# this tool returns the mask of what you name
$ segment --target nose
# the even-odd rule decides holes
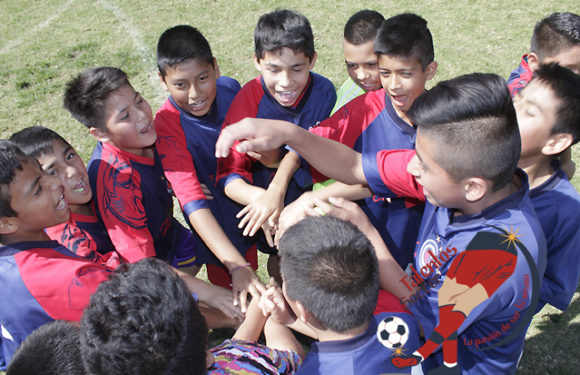
[[[356,75],[358,80],[363,81],[367,78],[368,78],[369,75],[367,71],[361,67],[356,71]]]
[[[290,86],[292,80],[291,77],[290,72],[283,70],[284,71],[280,72],[279,82],[280,86],[285,87],[283,88]]]
[[[400,80],[397,74],[392,74],[390,78],[388,87],[392,90],[397,89],[400,87]]]
[[[77,168],[71,165],[67,165],[67,166],[65,170],[65,174],[67,178],[73,177],[78,173]]]
[[[420,163],[418,157],[415,155],[410,161],[407,166],[407,172],[413,176],[417,178],[421,177],[420,176],[420,170],[421,172]]]
[[[193,100],[195,100],[197,97],[197,90],[198,92],[196,85],[192,84],[191,86],[190,84],[189,94],[189,98]]]
[[[46,184],[50,191],[55,191],[61,188],[62,184],[59,178],[55,176],[52,176],[48,174],[45,174],[45,178]]]

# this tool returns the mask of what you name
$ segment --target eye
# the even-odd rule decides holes
[[[57,176],[58,172],[57,174],[57,169],[50,169],[52,170],[47,170],[46,173],[51,176]]]
[[[357,64],[354,64],[350,63],[352,64],[347,64],[347,69],[352,70],[356,69],[358,67]]]
[[[378,65],[378,63],[367,63],[366,66],[367,68],[372,69],[376,68]]]
[[[296,68],[292,69],[294,71],[292,72],[296,72],[298,73],[304,70],[301,68]]]
[[[65,156],[66,161],[67,160],[68,161],[73,159],[78,155],[74,152],[71,152],[69,153]]]
[[[128,119],[129,117],[129,113],[127,112],[119,119],[123,121]]]
[[[204,81],[207,80],[208,76],[209,75],[204,75],[200,77],[199,78],[200,81]]]
[[[390,77],[391,73],[387,71],[380,71],[380,73],[381,77],[385,77],[386,78]]]
[[[185,86],[184,83],[178,82],[180,83],[175,83],[174,86],[179,89],[183,88]]]

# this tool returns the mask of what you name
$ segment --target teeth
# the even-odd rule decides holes
[[[65,200],[64,199],[64,195],[61,195],[58,203],[56,207],[57,209],[61,210],[65,208],[66,208],[67,205]]]

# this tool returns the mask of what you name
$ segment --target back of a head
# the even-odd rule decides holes
[[[365,9],[358,12],[351,16],[347,22],[344,29],[344,39],[349,43],[355,45],[360,45],[372,41],[374,42],[376,36],[379,29],[383,23],[384,19],[383,15],[377,11]]]
[[[79,337],[80,331],[78,327],[64,321],[55,321],[44,325],[32,332],[19,347],[15,353],[7,369],[7,375],[83,375],[86,373],[84,369],[79,347]]]
[[[185,284],[169,266],[155,258],[147,258],[134,264],[124,265],[107,281],[101,284],[90,300],[88,307],[84,311],[81,323],[81,351],[86,370],[90,374],[114,375],[129,374],[206,374],[207,326],[197,306]]]
[[[409,110],[408,115],[417,127],[421,137],[426,137],[436,144],[437,149],[442,150],[435,155],[436,161],[456,183],[467,177],[480,177],[490,180],[494,189],[500,189],[511,181],[520,156],[521,144],[516,115],[512,100],[505,80],[496,74],[472,73],[441,82],[417,98]]]
[[[28,156],[14,142],[7,140],[0,140],[0,218],[5,217],[14,217],[18,214],[10,207],[11,195],[10,197],[9,187],[14,180],[17,171],[22,171],[22,164],[23,164],[30,160]]]
[[[551,132],[553,134],[562,133],[571,134],[573,138],[572,144],[577,143],[580,139],[580,75],[576,74],[570,70],[555,63],[545,65],[541,64],[534,72],[533,81],[537,81],[550,88],[555,98],[559,99],[559,106],[556,115],[556,120]]]
[[[553,57],[564,51],[572,46],[580,46],[580,16],[576,14],[567,12],[556,12],[538,22],[535,27],[532,35],[530,51],[535,53],[541,61],[548,57]]]
[[[304,306],[319,322],[332,331],[342,332],[359,327],[368,320],[375,308],[378,296],[379,286],[378,264],[372,245],[363,233],[352,224],[331,216],[307,217],[289,228],[280,240],[279,249],[281,258],[280,267],[287,294],[290,299],[301,302]]]
[[[49,154],[53,154],[53,141],[57,141],[68,147],[72,147],[64,138],[54,131],[48,128],[41,126],[32,126],[14,133],[9,139],[14,142],[29,156],[36,158],[43,155]]]
[[[126,73],[117,68],[111,67],[100,67],[85,70],[76,77],[69,81],[67,85],[64,97],[64,108],[70,112],[72,116],[88,128],[93,127],[103,129],[105,125],[105,106],[107,98],[116,90],[125,85],[129,85],[129,81]]]
[[[406,60],[414,57],[419,61],[424,69],[434,60],[434,51],[432,35],[427,26],[427,21],[418,15],[410,13],[405,13],[389,18],[384,21],[377,34],[375,41],[375,52],[379,55],[386,55],[399,58]]]
[[[272,12],[262,15],[259,20],[254,33],[255,55],[258,60],[262,59],[266,52],[277,52],[285,47],[290,49],[297,53],[302,53],[312,61],[315,53],[313,33],[309,21],[305,16],[298,12],[290,10],[276,10]]]
[[[160,37],[157,46],[157,65],[162,77],[165,77],[167,68],[175,66],[185,61],[192,59],[200,59],[202,62],[213,65],[214,59],[210,46],[207,40],[198,29],[188,25],[178,25],[164,31]]]

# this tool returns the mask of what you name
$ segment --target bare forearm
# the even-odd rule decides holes
[[[256,298],[251,301],[248,307],[248,309],[244,320],[237,330],[233,338],[241,340],[257,341],[264,327],[267,317],[264,316],[261,311],[258,304],[258,299]]]
[[[259,196],[264,193],[264,189],[250,184],[240,178],[238,178],[230,182],[225,186],[224,191],[229,198],[242,205],[247,205],[257,198]]]

